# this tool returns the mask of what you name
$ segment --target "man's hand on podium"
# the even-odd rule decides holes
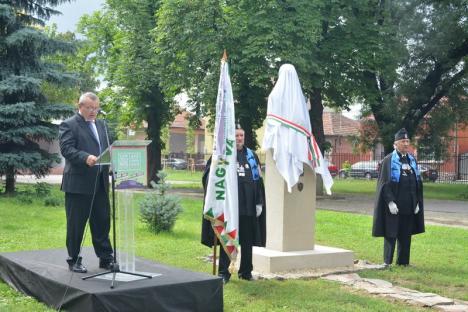
[[[94,166],[95,165],[97,161],[97,157],[93,155],[89,155],[86,160],[86,164],[90,167]]]

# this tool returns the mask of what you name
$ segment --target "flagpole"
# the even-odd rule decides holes
[[[217,262],[217,251],[218,239],[216,234],[214,235],[213,250],[213,275],[217,275],[216,270],[217,272],[216,260]]]
[[[227,62],[227,57],[228,59],[227,54],[227,53],[226,49],[224,49],[223,56],[221,60],[225,62]]]

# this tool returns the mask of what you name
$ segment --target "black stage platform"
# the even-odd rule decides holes
[[[31,251],[8,253],[0,253],[0,278],[16,289],[39,300],[52,307],[57,309],[65,293],[66,287],[71,284],[63,301],[62,309],[68,311],[199,311],[223,311],[223,285],[221,279],[208,274],[193,272],[164,265],[138,258],[136,260],[136,271],[141,272],[149,272],[155,276],[150,279],[142,279],[128,282],[116,281],[114,289],[110,289],[110,280],[95,278],[83,281],[82,277],[104,271],[98,268],[98,260],[91,248],[85,248],[82,253],[83,257],[83,263],[88,269],[88,273],[84,274],[71,273],[65,261],[67,254],[65,249]]]

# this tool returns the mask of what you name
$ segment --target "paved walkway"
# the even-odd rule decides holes
[[[400,300],[412,305],[437,309],[441,311],[454,312],[468,312],[468,302],[448,298],[432,293],[425,293],[401,287],[395,286],[390,282],[378,279],[361,278],[357,273],[348,273],[346,274],[334,274],[321,277],[324,279],[341,283],[354,288],[366,291],[371,294],[383,297]]]
[[[426,223],[440,224],[460,227],[468,229],[468,201],[443,200],[429,199],[424,199],[425,211],[425,219]],[[317,207],[320,209],[339,211],[343,211],[362,214],[372,215],[374,207],[374,196],[358,194],[340,194],[331,196],[317,198]]]

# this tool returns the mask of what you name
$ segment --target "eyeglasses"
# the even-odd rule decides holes
[[[89,112],[94,112],[96,113],[100,111],[100,110],[99,106],[98,108],[90,107],[82,107]]]

